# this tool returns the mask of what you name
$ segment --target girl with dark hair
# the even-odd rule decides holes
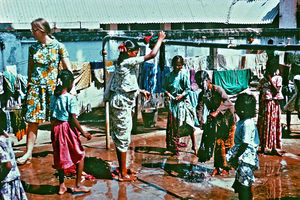
[[[30,162],[35,141],[37,137],[39,124],[50,120],[50,112],[49,108],[50,98],[55,88],[59,65],[60,62],[63,68],[71,70],[71,65],[68,58],[68,53],[64,45],[56,40],[52,35],[49,24],[44,18],[38,18],[31,23],[31,31],[33,35],[38,42],[29,47],[28,76],[28,82],[25,106],[25,119],[28,123],[26,152],[23,156],[17,159],[18,164],[24,164]]]
[[[254,192],[253,184],[255,180],[254,174],[253,172],[259,168],[259,162],[257,152],[259,144],[259,137],[257,129],[255,123],[254,118],[256,114],[256,100],[254,96],[246,93],[238,94],[235,104],[235,109],[236,113],[239,117],[239,121],[237,123],[234,139],[235,146],[231,148],[226,156],[226,160],[228,161],[228,164],[235,168],[236,172],[235,181],[232,187],[238,195],[240,200],[249,200],[253,198],[253,190]]]
[[[213,176],[217,174],[220,175],[227,175],[230,168],[227,165],[225,158],[225,156],[229,149],[233,146],[233,142],[235,127],[234,107],[232,103],[223,88],[216,85],[212,84],[210,77],[206,71],[200,70],[195,74],[195,78],[196,82],[202,90],[200,94],[199,93],[198,104],[196,110],[200,126],[202,127],[203,131],[200,147],[198,151],[198,157],[200,162],[205,162],[209,160],[214,153],[214,166],[215,168],[211,175]],[[206,108],[209,114],[208,117],[204,115]]]
[[[64,181],[64,169],[67,169],[76,164],[76,182],[75,187],[71,189],[74,192],[88,192],[92,189],[81,184],[82,170],[83,172],[85,152],[81,144],[79,132],[90,141],[91,135],[83,130],[76,117],[76,114],[78,114],[78,104],[75,96],[68,93],[72,90],[74,78],[72,74],[69,70],[61,70],[58,76],[57,85],[54,94],[51,98],[51,103],[50,107],[51,113],[51,136],[52,144],[53,148],[54,166],[58,171],[59,177],[59,181],[60,185],[58,194],[64,194],[67,190]]]
[[[147,60],[154,58],[157,54],[162,43],[165,37],[165,33],[161,31],[157,42],[151,52],[144,56],[137,56],[140,47],[135,42],[128,40],[123,43],[119,46],[120,53],[109,90],[110,90],[110,113],[111,131],[111,135],[116,147],[116,151],[118,159],[120,171],[119,176],[119,181],[134,181],[136,178],[131,170],[127,170],[126,164],[127,152],[130,142],[130,136],[132,128],[132,110],[135,105],[135,99],[140,92],[148,99],[150,98],[150,93],[144,90],[140,90],[138,85],[136,72],[140,64]]]
[[[168,117],[166,135],[166,143],[167,149],[166,153],[171,153],[179,155],[179,147],[183,147],[187,145],[184,143],[180,143],[179,140],[180,137],[186,130],[191,137],[192,143],[192,148],[196,155],[196,145],[194,131],[195,119],[196,115],[193,108],[189,98],[189,93],[191,90],[189,78],[186,72],[182,69],[184,65],[184,60],[182,56],[176,55],[178,56],[173,57],[172,62],[173,71],[166,75],[163,89],[168,97]]]

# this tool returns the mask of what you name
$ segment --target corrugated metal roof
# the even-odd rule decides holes
[[[13,27],[17,29],[29,29],[31,21],[37,18],[42,17],[52,24],[56,23],[56,27],[61,28],[79,28],[81,24],[81,28],[99,28],[99,24],[149,23],[218,23],[241,24],[267,24],[272,22],[278,13],[278,5],[281,0],[50,0],[0,0],[0,23],[12,23]]]
[[[272,23],[274,19],[277,15],[279,10],[279,1],[275,0],[255,0],[255,3],[251,3],[253,2],[249,1],[241,0],[243,1],[238,1],[232,7],[229,18],[228,23],[231,24],[268,24]]]

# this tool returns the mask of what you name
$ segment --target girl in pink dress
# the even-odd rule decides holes
[[[80,182],[83,169],[84,165],[84,161],[85,153],[83,147],[79,138],[80,137],[80,133],[89,140],[91,139],[91,135],[83,130],[80,125],[76,117],[78,111],[77,107],[77,102],[76,97],[70,94],[73,84],[74,78],[72,74],[69,70],[63,70],[59,72],[56,89],[55,88],[54,94],[51,98],[50,111],[51,109],[51,137],[54,155],[54,167],[58,169],[59,177],[59,181],[60,185],[58,194],[64,194],[67,190],[64,181],[64,169],[70,168],[71,166],[76,165],[76,183],[75,187],[71,189],[73,193],[74,192],[90,192],[91,188],[83,186]]]

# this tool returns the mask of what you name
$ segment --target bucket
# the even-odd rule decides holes
[[[144,124],[144,126],[148,128],[152,128],[156,126],[156,124],[158,116],[158,109],[156,108],[143,108],[145,109],[141,109],[143,110],[141,111]]]

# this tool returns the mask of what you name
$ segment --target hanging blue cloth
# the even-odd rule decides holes
[[[170,72],[170,68],[166,66],[165,66],[162,71],[161,68],[156,65],[152,63],[150,63],[144,62],[144,63],[141,74],[140,88],[148,91],[151,93],[161,93],[162,91],[162,87],[164,83],[164,78],[166,74]]]

